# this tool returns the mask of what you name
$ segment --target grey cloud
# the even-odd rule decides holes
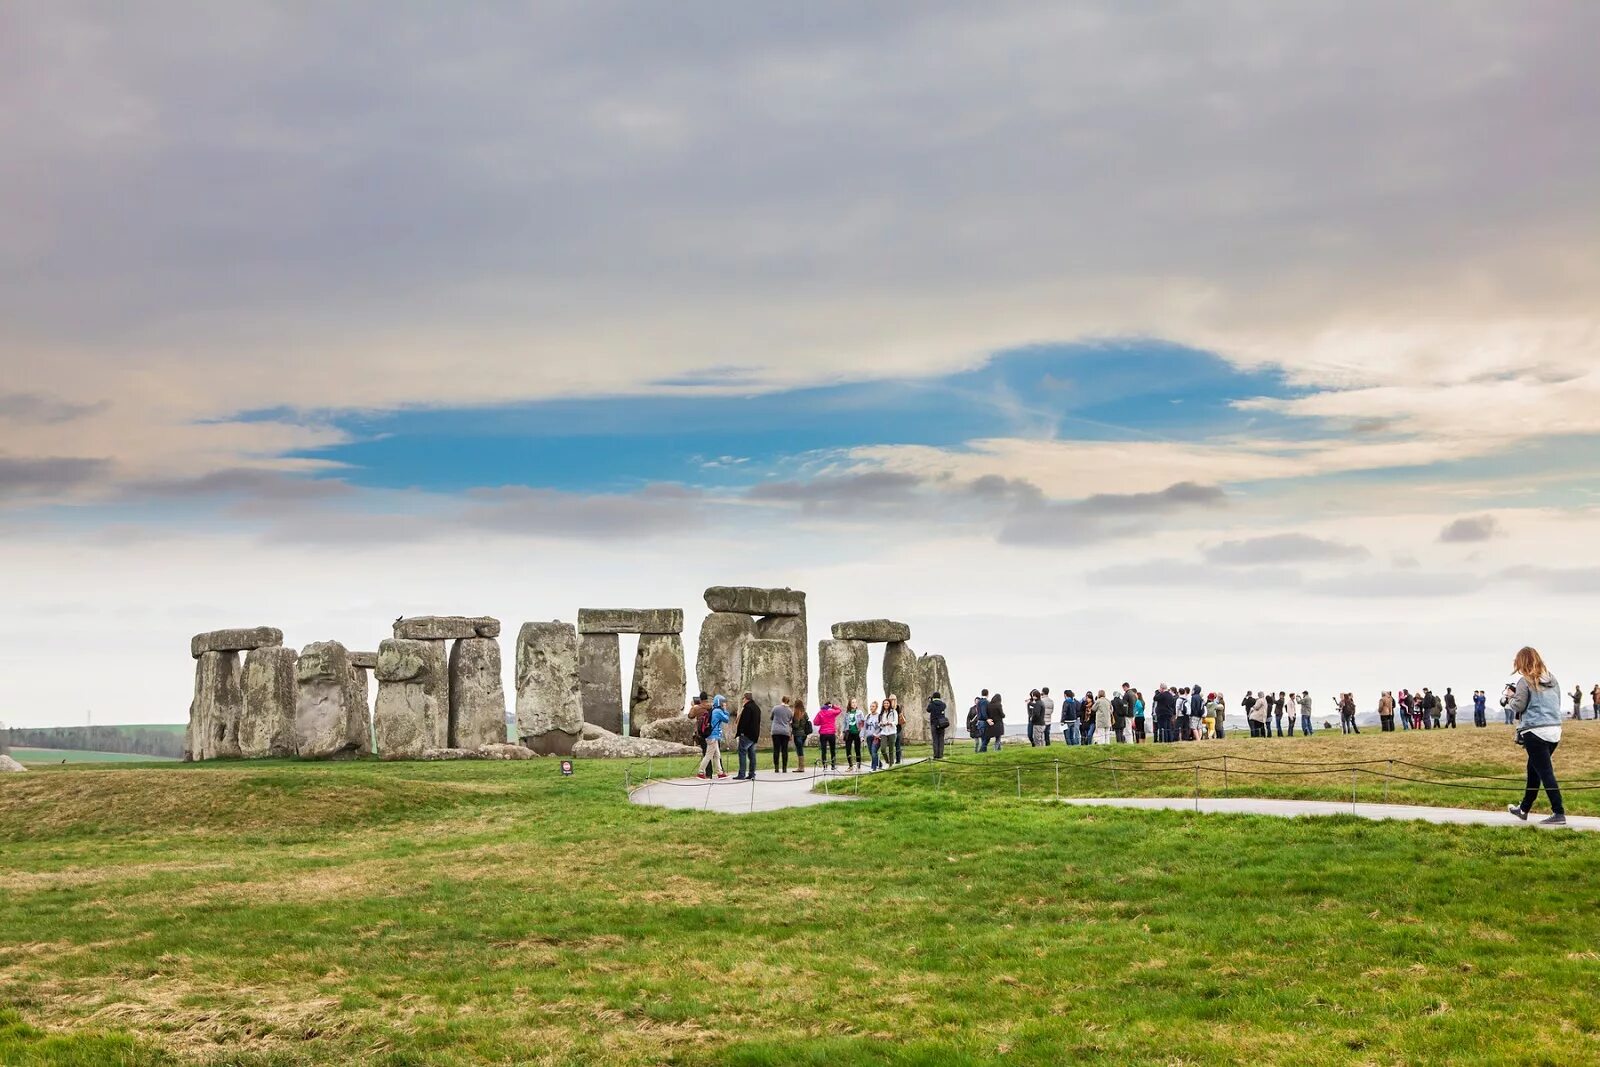
[[[918,475],[897,472],[876,471],[854,474],[824,476],[808,480],[789,480],[761,483],[746,491],[745,498],[758,503],[793,504],[802,506],[898,504],[908,501],[926,483]]]
[[[244,497],[273,502],[329,500],[353,495],[357,490],[343,481],[254,468],[226,468],[190,478],[151,480],[131,483],[123,493],[129,499],[152,498],[163,500],[195,500],[224,497]]]
[[[109,407],[109,402],[77,403],[38,393],[0,393],[0,418],[20,423],[55,424],[70,422],[96,414]]]
[[[1501,529],[1497,519],[1492,514],[1458,519],[1445,526],[1437,538],[1441,543],[1454,544],[1465,544],[1486,542],[1501,534]]]
[[[109,472],[111,465],[108,459],[81,457],[17,457],[0,455],[0,498],[16,495],[45,493],[78,487],[102,477]]]
[[[1308,591],[1325,596],[1345,598],[1370,599],[1410,598],[1423,599],[1456,598],[1477,594],[1485,588],[1486,582],[1480,576],[1464,573],[1432,573],[1416,571],[1397,571],[1348,575],[1333,579],[1325,579],[1308,585]]]
[[[1289,533],[1258,538],[1224,542],[1207,548],[1204,553],[1207,560],[1214,564],[1230,566],[1327,562],[1347,562],[1370,558],[1370,552],[1363,547],[1296,533]]]
[[[699,491],[680,486],[656,485],[632,494],[578,494],[549,489],[513,487],[474,491],[468,495],[475,503],[461,511],[460,524],[473,528],[521,535],[616,540],[693,531],[710,523],[711,506]]]
[[[1139,536],[1149,532],[1149,527],[1134,520],[1164,517],[1191,510],[1206,510],[1225,506],[1227,495],[1218,487],[1186,482],[1175,484],[1161,491],[1130,494],[1097,494],[1077,501],[1058,503],[1030,502],[1019,507],[1001,527],[998,537],[1000,543],[1046,547],[1070,547],[1114,539]]]
[[[807,480],[788,480],[756,484],[744,493],[742,498],[754,503],[798,506],[802,513],[846,517],[853,515],[914,521],[949,516],[952,508],[975,508],[974,519],[988,513],[1005,514],[1008,508],[1030,506],[1043,498],[1040,489],[1028,481],[989,475],[966,481],[947,476],[931,478],[895,471],[867,471],[840,475],[827,475]]]
[[[1088,573],[1085,578],[1087,584],[1098,586],[1140,588],[1198,587],[1225,590],[1294,588],[1303,584],[1303,576],[1296,570],[1285,568],[1221,568],[1183,559],[1159,559],[1134,563],[1114,565]]]
[[[1600,593],[1600,567],[1549,567],[1533,565],[1525,565],[1506,569],[1498,575],[1503,579],[1527,585],[1543,593],[1556,596],[1592,596]]]
[[[1083,513],[1110,517],[1158,515],[1190,507],[1218,507],[1225,503],[1225,494],[1220,487],[1183,481],[1156,492],[1128,494],[1099,494],[1088,497],[1069,506]]]

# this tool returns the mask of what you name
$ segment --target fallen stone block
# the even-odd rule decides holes
[[[688,716],[680,716],[673,718],[666,718],[655,720],[644,725],[640,732],[639,736],[646,739],[666,741],[688,746],[695,747],[695,723]]]
[[[611,735],[604,738],[592,740],[579,740],[573,747],[572,755],[581,758],[627,758],[679,756],[695,756],[699,754],[696,747],[656,739]]]

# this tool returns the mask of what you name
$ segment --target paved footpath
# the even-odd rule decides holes
[[[653,781],[634,789],[629,796],[632,803],[679,809],[696,809],[732,814],[781,810],[852,799],[852,779],[870,773],[899,773],[895,770],[878,772],[862,771],[818,772],[808,768],[807,772],[782,774],[768,770],[760,770],[755,781],[735,781],[732,777],[702,781],[692,777]],[[826,777],[828,792],[812,791]],[[907,759],[900,767],[909,767],[921,760]]]
[[[1548,811],[1536,812],[1525,824],[1505,812],[1424,806],[1266,799],[1262,798],[1202,798],[1198,800],[1177,798],[1063,798],[1062,803],[1085,806],[1196,811],[1207,813],[1258,814],[1285,817],[1347,815],[1376,820],[1418,820],[1432,823],[1487,825],[1525,829],[1535,827],[1538,820],[1548,816]],[[1568,816],[1570,830],[1600,831],[1600,817]]]

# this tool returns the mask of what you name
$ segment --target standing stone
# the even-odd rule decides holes
[[[910,628],[908,624],[885,619],[873,619],[871,620],[857,620],[835,623],[831,630],[833,638],[837,640],[858,640],[877,643],[906,642],[910,640]]]
[[[715,586],[705,590],[704,599],[708,609],[714,612],[728,612],[759,616],[780,615],[804,616],[806,612],[804,592],[786,588],[730,587]]]
[[[844,708],[852,697],[857,699],[862,707],[866,707],[869,660],[868,644],[862,641],[825,639],[818,642],[819,675],[817,696],[818,706],[831,701]]]
[[[700,690],[712,696],[722,694],[733,702],[742,690],[741,672],[744,644],[755,637],[755,621],[745,614],[730,612],[714,612],[706,616],[701,626],[696,667],[697,680]]]
[[[352,662],[351,669],[351,700],[349,706],[349,735],[357,744],[357,751],[369,754],[373,752],[372,735],[372,707],[370,679],[368,670]]]
[[[918,660],[924,701],[919,711],[919,720],[928,731],[927,739],[931,740],[931,727],[926,727],[926,700],[930,699],[935,692],[939,693],[951,711],[950,716],[953,726],[957,718],[953,713],[956,703],[945,657],[937,654],[922,655]]]
[[[418,640],[422,647],[420,651],[426,661],[426,670],[418,680],[428,696],[434,700],[437,711],[432,727],[428,747],[442,749],[450,747],[451,701],[449,678],[449,644],[445,640]]]
[[[922,673],[917,656],[906,642],[892,642],[886,645],[883,661],[883,682],[885,695],[895,695],[906,718],[907,730],[905,740],[919,742],[928,740],[925,708],[927,696],[922,687]]]
[[[302,649],[296,664],[295,740],[297,753],[303,758],[320,759],[352,756],[362,751],[363,736],[360,732],[352,733],[352,723],[358,713],[362,722],[366,719],[363,695],[355,680],[355,669],[350,665],[347,649],[337,641],[311,643]]]
[[[238,732],[243,710],[240,658],[236,651],[205,651],[197,658],[194,693],[190,715],[190,732],[191,754],[194,760],[240,757]]]
[[[294,649],[278,646],[253,649],[244,656],[242,682],[243,712],[239,722],[238,742],[242,758],[283,758],[295,755],[296,664],[298,657]]]
[[[623,721],[623,701],[620,659],[620,642],[617,634],[610,632],[580,633],[578,652],[578,668],[582,716],[584,722],[599,726],[612,733],[621,734]]]
[[[795,699],[809,700],[810,687],[809,670],[809,648],[806,619],[802,616],[768,616],[758,620],[756,624],[756,634],[758,638],[768,640],[784,640],[790,643],[793,654],[794,670],[787,693]],[[746,681],[745,688],[751,688]]]
[[[503,744],[506,740],[506,700],[501,675],[501,658],[498,640],[486,637],[473,637],[456,641],[449,658],[449,735],[451,746],[473,750],[485,744]]]
[[[449,747],[431,744],[434,738],[448,736],[448,707],[441,707],[428,684],[429,672],[433,670],[433,648],[438,642],[392,639],[381,642],[375,667],[378,689],[374,721],[374,732],[378,755],[385,760],[420,759],[426,749]]]
[[[742,668],[743,688],[750,693],[762,712],[760,716],[761,744],[770,742],[770,711],[785,696],[794,697],[794,684],[797,671],[792,643],[786,640],[758,639],[749,640],[744,646]],[[735,696],[734,704],[740,703]]]
[[[557,622],[527,622],[520,629],[516,654],[517,702],[516,707],[518,731],[522,744],[541,755],[568,755],[582,734],[583,716],[579,670],[578,636],[573,624]]]
[[[684,717],[687,700],[687,677],[684,646],[680,634],[647,634],[640,637],[635,658],[629,716],[630,730],[636,735],[649,723],[664,719]]]

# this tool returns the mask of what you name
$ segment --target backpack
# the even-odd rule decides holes
[[[709,738],[711,727],[711,711],[709,707],[697,717],[695,728],[697,737],[704,739]]]
[[[975,701],[969,711],[966,722],[968,731],[974,733],[978,730],[979,724],[979,704]]]

